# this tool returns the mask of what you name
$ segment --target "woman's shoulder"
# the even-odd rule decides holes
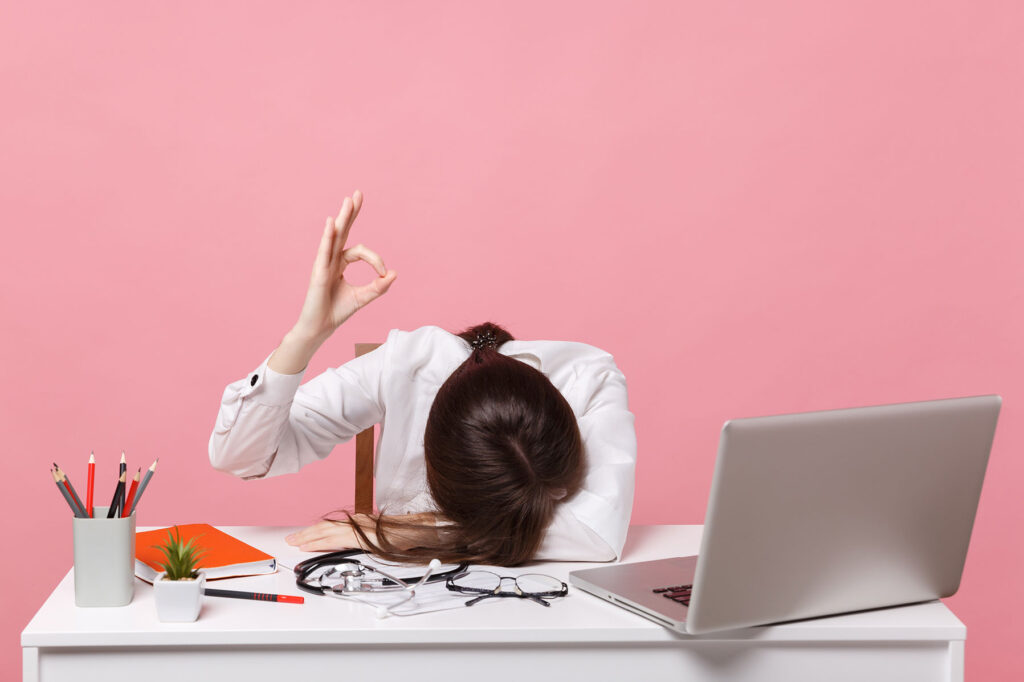
[[[391,329],[383,346],[386,350],[385,357],[390,369],[404,374],[426,378],[435,378],[446,377],[464,358],[468,346],[461,338],[436,325],[425,325],[411,330]]]
[[[615,366],[614,358],[610,352],[593,344],[577,341],[542,339],[535,340],[514,339],[502,344],[500,352],[526,361],[547,373],[560,369],[580,371],[595,366]],[[388,333],[387,343],[391,348],[392,356],[414,366],[441,357],[457,360],[469,354],[469,345],[458,335],[436,325],[424,325],[411,330],[393,329]]]
[[[548,367],[563,366],[585,366],[604,363],[613,362],[613,356],[607,351],[597,346],[583,342],[560,340],[521,340],[517,339],[502,345],[502,352],[511,355],[522,353],[529,353],[539,358],[542,364]]]
[[[417,328],[409,330],[394,328],[389,331],[385,343],[395,348],[400,348],[405,352],[420,350],[424,352],[435,350],[439,347],[459,347],[460,344],[465,345],[459,337],[436,325],[424,325]]]

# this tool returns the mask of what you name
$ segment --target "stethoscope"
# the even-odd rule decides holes
[[[385,592],[409,591],[409,598],[413,597],[415,588],[424,584],[445,581],[466,571],[469,565],[465,561],[449,571],[435,573],[441,565],[437,559],[433,559],[422,576],[398,578],[378,568],[364,564],[351,557],[366,553],[360,549],[347,549],[316,556],[298,563],[294,568],[297,588],[312,594],[343,597]]]

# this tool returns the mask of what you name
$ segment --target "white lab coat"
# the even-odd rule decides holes
[[[337,445],[376,423],[382,424],[375,457],[376,502],[390,514],[436,511],[426,484],[423,440],[428,413],[439,387],[472,352],[465,340],[437,326],[425,326],[413,331],[391,330],[385,343],[375,350],[322,373],[300,386],[305,371],[289,376],[267,368],[269,356],[245,378],[227,385],[208,447],[213,467],[246,479],[292,473],[315,460],[325,458]],[[632,509],[636,447],[634,416],[628,409],[626,381],[610,354],[593,346],[577,342],[512,340],[501,345],[500,352],[537,368],[563,394],[576,415],[585,449],[587,471],[581,491],[560,505],[535,558],[551,560],[609,561],[621,557]]]

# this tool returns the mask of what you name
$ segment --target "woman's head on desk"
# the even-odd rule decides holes
[[[583,443],[575,415],[566,399],[542,372],[523,362],[499,353],[500,346],[513,338],[503,327],[487,322],[458,334],[473,348],[470,355],[440,387],[429,413],[424,436],[425,460],[429,490],[441,519],[429,527],[382,513],[376,520],[376,543],[349,517],[354,530],[365,546],[379,556],[396,561],[428,561],[435,557],[444,562],[468,561],[482,564],[512,566],[530,560],[538,549],[558,505],[576,493],[581,486],[585,470]],[[392,534],[423,538],[422,547],[391,542]]]

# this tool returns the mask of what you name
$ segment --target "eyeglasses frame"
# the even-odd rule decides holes
[[[516,581],[520,576],[502,576],[489,571],[476,571],[468,570],[453,576],[449,576],[446,580],[446,589],[465,594],[475,594],[480,595],[466,602],[464,606],[471,606],[489,597],[508,597],[528,599],[547,607],[551,605],[545,598],[554,598],[566,596],[568,592],[568,586],[565,582],[546,574],[535,574],[543,575],[559,582],[562,586],[559,591],[539,592],[525,592],[520,589]],[[493,590],[487,590],[456,585],[454,581],[473,572],[490,573],[498,578],[498,586]],[[501,591],[505,580],[513,580],[515,586],[514,591]]]

